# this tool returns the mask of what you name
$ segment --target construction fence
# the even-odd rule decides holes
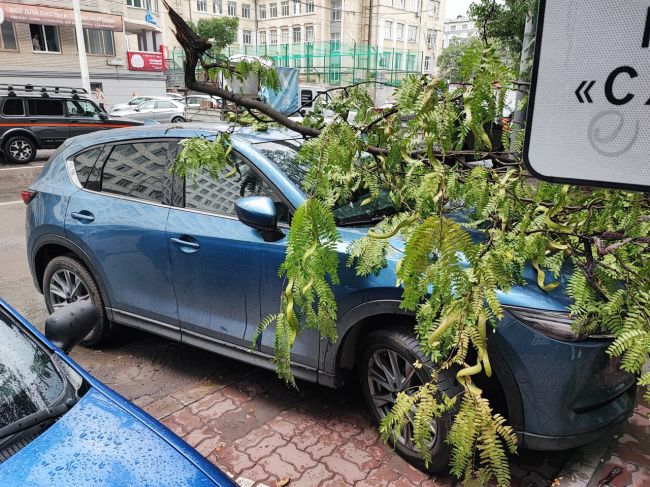
[[[277,44],[233,46],[226,48],[223,54],[229,56],[243,54],[270,58],[276,66],[296,68],[300,70],[300,83],[327,84],[337,86],[342,86],[365,81],[376,81],[398,87],[403,79],[409,75],[422,73],[424,56],[422,52],[399,49],[390,49],[353,43],[347,44],[332,41],[318,43],[310,42],[298,44]],[[177,79],[179,74],[173,72],[182,69],[185,54],[179,49],[175,49],[170,52],[170,59],[167,63],[169,72],[168,79]]]

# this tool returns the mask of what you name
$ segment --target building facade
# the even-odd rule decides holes
[[[92,89],[101,88],[109,105],[128,101],[134,92],[141,94],[164,94],[166,89],[163,71],[163,50],[166,40],[165,18],[160,13],[157,0],[81,0],[82,21],[85,47]],[[71,2],[66,0],[15,0],[0,2],[0,83],[24,85],[82,87],[73,12]]]
[[[454,19],[447,19],[444,23],[443,43],[442,47],[445,48],[451,45],[460,44],[467,42],[467,40],[473,37],[478,37],[479,32],[474,21],[466,16],[458,16]]]

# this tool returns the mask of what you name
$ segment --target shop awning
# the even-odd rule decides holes
[[[33,5],[29,5],[5,2],[0,2],[0,24],[4,21],[11,22],[50,25],[74,25],[74,12],[70,9],[63,9]],[[113,14],[95,12],[81,11],[82,25],[87,28],[116,31],[120,33],[123,29],[122,20],[122,16]]]

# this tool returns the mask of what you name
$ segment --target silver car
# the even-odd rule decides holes
[[[139,120],[154,120],[161,123],[171,123],[184,122],[186,119],[185,111],[186,107],[183,103],[170,99],[158,99],[145,102],[130,110],[124,110],[111,114],[116,117],[121,117]]]

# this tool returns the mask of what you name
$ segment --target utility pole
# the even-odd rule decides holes
[[[82,22],[81,17],[80,3],[79,0],[72,0],[74,15],[75,27],[80,70],[82,86],[89,94],[91,93],[90,82],[84,39]]]
[[[519,76],[519,81],[530,81],[530,61],[534,51],[533,44],[536,31],[536,12],[529,12],[526,21],[521,54]],[[520,109],[520,103],[525,94],[523,87],[530,85],[522,84],[518,84],[517,89],[515,107],[511,127],[510,150],[514,152],[519,131],[523,128],[527,109]]]

